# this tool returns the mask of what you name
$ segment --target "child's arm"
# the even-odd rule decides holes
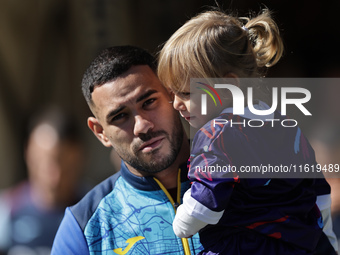
[[[174,232],[178,237],[183,238],[188,238],[192,236],[198,232],[201,229],[207,225],[208,224],[204,222],[197,219],[192,216],[190,216],[188,212],[187,213],[183,205],[180,205],[177,210],[175,218],[173,224],[173,228]]]
[[[176,215],[173,224],[174,233],[179,237],[183,238],[187,238],[193,235],[208,224],[216,224],[222,216],[224,211],[216,212],[211,210],[191,197],[191,188],[184,195],[183,200],[183,204],[178,207]],[[194,183],[195,185],[200,184],[198,183]]]
[[[178,209],[173,224],[173,228],[176,235],[180,237],[188,237],[196,233],[208,224],[217,224],[222,216],[225,208],[229,201],[236,179],[233,172],[215,171],[206,171],[206,166],[211,166],[228,167],[231,163],[225,152],[220,150],[222,141],[219,139],[212,139],[203,133],[199,133],[194,139],[192,147],[192,153],[190,157],[189,174],[189,178],[193,183],[191,188],[183,195],[183,203]],[[210,149],[208,151],[206,147]]]

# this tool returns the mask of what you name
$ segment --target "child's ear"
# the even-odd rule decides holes
[[[88,125],[88,126],[94,134],[104,146],[109,147],[111,147],[112,146],[110,141],[108,137],[107,137],[103,128],[99,121],[94,117],[89,117],[87,121]]]

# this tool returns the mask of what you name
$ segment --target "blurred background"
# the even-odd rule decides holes
[[[0,164],[0,189],[5,189],[27,178],[27,169],[24,154],[28,131],[27,127],[32,114],[52,105],[73,115],[80,127],[79,132],[82,138],[84,152],[82,177],[87,184],[95,185],[117,170],[119,163],[110,150],[102,146],[87,127],[86,120],[90,113],[81,92],[80,85],[83,73],[98,52],[108,46],[129,44],[142,47],[156,54],[161,46],[171,35],[178,28],[187,20],[199,12],[206,10],[211,6],[216,6],[215,1],[203,0],[28,0],[0,0]],[[275,19],[281,31],[285,46],[285,52],[281,61],[268,71],[268,77],[340,77],[339,51],[340,31],[338,24],[340,1],[306,0],[265,0],[261,1],[251,0],[216,0],[223,9],[231,11],[240,16],[245,16],[251,11],[257,13],[265,6],[272,10]],[[338,96],[340,91],[337,85],[313,89],[312,96],[323,98],[323,104],[317,101],[311,106],[317,117],[303,125],[303,130],[319,152],[318,161],[340,163],[340,117]],[[327,127],[317,127],[318,116],[323,116]],[[333,109],[328,116],[321,113],[326,109]]]

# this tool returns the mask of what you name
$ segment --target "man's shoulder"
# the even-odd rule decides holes
[[[115,186],[117,181],[122,174],[119,172],[109,177],[105,180],[96,186],[91,190],[76,204],[69,208],[71,211],[81,228],[84,230],[85,226],[96,210],[99,204],[108,194],[112,192]]]

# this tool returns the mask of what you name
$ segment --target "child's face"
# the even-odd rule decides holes
[[[182,117],[187,121],[188,121],[191,126],[195,128],[200,128],[210,120],[218,115],[223,109],[221,106],[216,106],[210,101],[212,100],[207,100],[207,115],[202,115],[201,110],[201,100],[202,90],[196,89],[192,87],[190,91],[190,87],[188,84],[183,91],[178,92],[174,93],[174,100],[173,105],[175,109],[179,111]]]

